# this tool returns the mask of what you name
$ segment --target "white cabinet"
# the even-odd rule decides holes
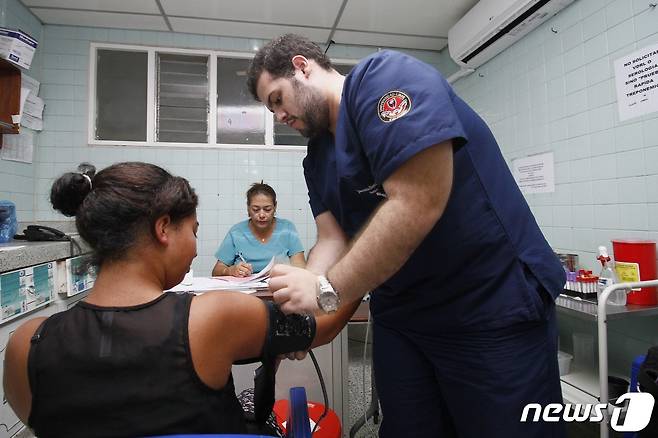
[[[1,347],[0,360],[0,372],[4,375],[4,358],[6,346],[10,335],[27,319],[38,317],[47,317],[58,311],[55,306],[47,306],[31,314],[26,318],[15,319],[8,323],[0,327],[0,343]],[[2,405],[0,408],[0,438],[8,438],[13,436],[23,428],[23,424],[18,419],[6,401],[4,395],[4,388],[0,385],[0,394],[2,397]]]
[[[0,297],[2,305],[2,319],[0,323],[0,373],[4,373],[4,357],[7,343],[11,334],[26,320],[38,317],[46,317],[69,308],[85,297],[89,288],[93,283],[93,277],[84,272],[76,276],[73,269],[81,257],[75,257],[72,261],[66,260],[54,261],[10,271],[0,274]],[[13,437],[24,429],[23,425],[18,419],[4,397],[4,389],[0,384],[0,394],[2,401],[0,408],[0,438],[8,438]]]

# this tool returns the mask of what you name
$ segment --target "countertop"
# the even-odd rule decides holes
[[[5,243],[0,243],[0,272],[6,272],[51,261],[64,259],[86,253],[91,251],[89,246],[75,231],[75,223],[68,221],[66,222],[39,222],[39,224],[49,226],[63,231],[72,238],[79,247],[67,241],[47,242],[31,242],[20,240],[15,240]],[[18,234],[21,234],[27,224],[21,223],[18,228]]]

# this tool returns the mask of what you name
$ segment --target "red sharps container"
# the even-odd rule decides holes
[[[612,240],[615,263],[615,269],[619,282],[644,281],[656,279],[656,242],[648,240]],[[654,305],[658,304],[658,299],[655,287],[646,287],[639,289],[635,289],[628,293],[627,298],[627,304],[646,305]]]

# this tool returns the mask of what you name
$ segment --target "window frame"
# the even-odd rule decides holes
[[[89,146],[109,146],[168,147],[192,149],[216,149],[265,151],[290,151],[305,152],[307,147],[300,145],[280,145],[274,144],[274,115],[265,108],[265,144],[230,144],[217,142],[217,62],[218,58],[252,59],[256,54],[251,52],[201,49],[194,49],[131,44],[122,44],[90,42],[89,70],[88,113],[87,140]],[[156,52],[165,54],[198,55],[207,56],[209,61],[208,70],[209,86],[208,143],[155,142],[156,130]],[[96,126],[96,66],[98,50],[110,50],[147,52],[147,104],[146,127],[146,141],[138,141],[99,140],[95,138]],[[331,63],[343,65],[356,65],[359,60],[351,59],[335,58]]]

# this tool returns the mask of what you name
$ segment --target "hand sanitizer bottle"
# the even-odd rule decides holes
[[[614,270],[612,269],[609,255],[605,246],[598,246],[599,256],[596,258],[602,263],[602,268],[599,276],[598,283],[597,298],[600,298],[601,294],[605,288],[617,282]],[[607,302],[608,305],[615,305],[622,306],[626,305],[626,290],[614,290],[609,296]]]

